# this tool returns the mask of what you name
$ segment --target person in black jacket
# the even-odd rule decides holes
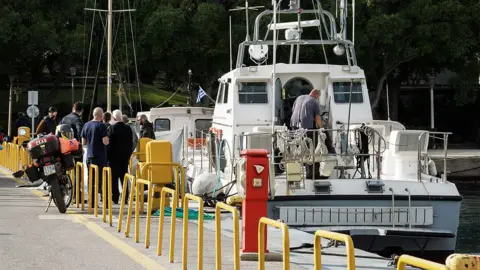
[[[155,140],[155,136],[153,127],[152,123],[149,122],[147,116],[143,114],[139,116],[138,121],[141,126],[140,134],[140,138],[150,138],[154,140]]]
[[[81,116],[83,112],[84,108],[84,106],[82,102],[77,102],[73,104],[73,108],[72,113],[71,113],[63,118],[60,124],[65,124],[71,126],[72,129],[74,133],[74,137],[77,141],[81,142],[81,138],[80,137],[82,129],[84,125]]]
[[[115,122],[110,128],[108,152],[107,154],[109,165],[112,171],[112,199],[113,203],[118,204],[120,195],[119,188],[119,179],[121,184],[128,184],[123,182],[125,174],[128,172],[129,160],[133,150],[132,136],[133,136],[131,127],[124,123],[122,114],[120,110],[115,110],[112,114],[113,119]],[[119,202],[122,203],[127,203],[127,196],[125,196],[125,202]],[[129,195],[127,187],[127,193]]]
[[[63,118],[60,124],[64,124],[69,125],[72,129],[74,138],[79,142],[81,142],[81,134],[84,124],[84,123],[81,117],[82,114],[84,109],[84,106],[82,102],[75,102],[73,105],[72,113],[71,113]],[[75,162],[83,162],[83,154],[82,156],[74,158]],[[72,179],[73,182],[76,183],[76,179]],[[74,189],[76,185],[74,183]],[[76,177],[76,173],[75,176],[73,177]]]
[[[48,114],[39,124],[36,131],[36,134],[47,134],[54,133],[57,125],[58,125],[57,118],[56,120],[57,114],[57,109],[53,106],[51,106],[48,111]]]

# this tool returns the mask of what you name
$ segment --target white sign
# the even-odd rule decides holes
[[[27,114],[30,118],[34,118],[38,116],[39,114],[39,110],[37,106],[33,105],[32,105],[27,108]]]
[[[28,91],[28,105],[38,105],[38,91]]]

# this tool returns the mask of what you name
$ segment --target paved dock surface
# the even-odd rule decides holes
[[[72,205],[66,214],[60,214],[53,203],[48,213],[43,212],[48,201],[41,197],[45,192],[14,187],[20,180],[5,176],[6,171],[0,168],[0,204],[2,210],[0,216],[0,237],[1,241],[0,254],[2,261],[0,269],[76,269],[182,269],[182,219],[177,219],[174,263],[169,262],[169,249],[170,217],[165,218],[162,256],[156,255],[159,217],[152,217],[151,237],[150,248],[145,249],[145,218],[143,214],[140,220],[140,241],[136,244],[134,236],[135,230],[133,216],[129,239],[125,237],[125,219],[121,233],[117,232],[119,206],[114,204],[114,213],[113,226],[102,222],[101,208],[97,217],[87,213],[87,208],[83,211]],[[232,221],[226,213],[222,218],[222,269],[233,269],[233,254]],[[215,269],[215,237],[213,220],[208,220],[204,227],[204,260],[203,269]],[[333,270],[348,269],[344,246],[327,248],[322,251],[330,254],[322,255],[323,269]],[[396,269],[388,265],[389,261],[376,255],[355,249],[357,269]],[[313,269],[313,259],[312,248],[291,253],[290,269]],[[197,269],[197,224],[192,221],[189,225],[188,258],[188,269]],[[282,248],[280,230],[268,228],[268,247],[271,252],[281,252]],[[313,243],[313,236],[290,228],[290,246],[295,247],[305,243]],[[240,269],[257,269],[257,262],[240,261]],[[266,269],[282,269],[283,262],[267,262]]]
[[[0,269],[49,269],[143,269],[137,263],[127,256],[119,249],[111,245],[96,234],[74,219],[73,215],[60,214],[53,204],[48,213],[43,212],[48,202],[36,195],[29,190],[16,188],[17,183],[1,174],[0,179],[0,261]]]

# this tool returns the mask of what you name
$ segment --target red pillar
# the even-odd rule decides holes
[[[269,166],[268,151],[264,149],[248,149],[241,151],[241,156],[246,158],[246,173],[245,196],[242,205],[242,252],[247,253],[258,253],[258,225],[261,217],[267,217],[268,186],[269,180]],[[265,252],[267,252],[267,233],[265,229]]]

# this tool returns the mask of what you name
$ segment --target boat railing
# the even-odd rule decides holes
[[[443,142],[443,170],[442,181],[445,182],[447,181],[447,165],[448,143],[448,137],[453,133],[449,132],[444,132],[424,131],[419,135],[417,152],[418,158],[417,163],[418,161],[417,174],[417,179],[419,182],[422,181],[422,172],[428,171],[428,164],[429,160],[428,153],[428,145],[426,145],[427,150],[422,149],[425,145],[421,143],[427,135],[434,140],[439,140]]]

